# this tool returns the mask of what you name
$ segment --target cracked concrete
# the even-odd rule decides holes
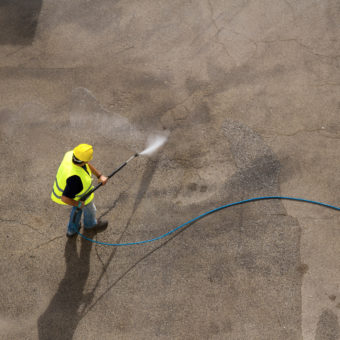
[[[340,217],[337,211],[290,201],[260,201],[225,209],[198,221],[163,240],[143,246],[116,248],[99,246],[80,238],[67,241],[65,234],[69,211],[50,202],[50,192],[57,168],[65,152],[81,142],[92,143],[95,149],[94,165],[107,174],[136,151],[141,151],[149,134],[165,130],[170,132],[168,141],[160,153],[150,159],[139,157],[96,193],[98,215],[109,220],[109,229],[92,237],[105,242],[131,242],[158,236],[204,212],[228,203],[259,196],[276,195],[300,197],[339,206],[340,80],[340,6],[337,0],[233,1],[217,0],[179,1],[130,0],[125,2],[108,0],[36,0],[28,2],[17,0],[0,5],[0,73],[1,227],[0,337],[7,340],[32,339],[124,339],[339,340],[340,311],[339,228]]]

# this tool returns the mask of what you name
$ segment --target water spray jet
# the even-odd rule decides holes
[[[147,148],[138,154],[142,155],[151,155],[155,152],[166,142],[167,138],[167,136],[162,136],[156,135],[158,136],[151,136],[148,138],[147,147]]]
[[[152,136],[148,138],[147,147],[143,151],[139,153],[137,152],[113,171],[110,175],[107,176],[109,180],[112,177],[121,170],[132,160],[140,156],[149,156],[156,152],[162,145],[166,142],[167,138],[166,136],[162,136],[156,135],[158,136]],[[85,202],[88,197],[98,189],[102,186],[102,183],[98,183],[96,186],[80,198],[79,202]],[[80,207],[77,207],[76,211],[73,217],[73,223],[75,223],[77,216],[80,211]]]

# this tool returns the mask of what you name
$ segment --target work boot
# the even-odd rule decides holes
[[[88,233],[96,233],[100,232],[105,231],[108,225],[108,221],[103,221],[99,220],[96,225],[90,228],[84,228],[84,232],[85,231]]]
[[[91,229],[97,232],[101,232],[107,229],[108,225],[108,221],[104,220],[104,221],[99,220],[97,224],[92,228]]]
[[[77,233],[71,234],[70,235],[67,231],[66,235],[68,238],[72,238],[77,235]]]

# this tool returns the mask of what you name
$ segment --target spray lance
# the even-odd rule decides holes
[[[141,155],[150,155],[153,153],[161,146],[166,142],[167,137],[165,136],[152,136],[152,137],[148,139],[148,147],[143,151],[139,153],[137,153],[137,152],[113,171],[108,177],[109,180],[112,177],[121,170],[132,160],[137,157]],[[85,202],[88,197],[98,189],[102,186],[102,183],[99,183],[92,189],[81,197],[79,201],[81,202]],[[78,206],[73,217],[73,223],[75,223],[77,217],[81,209]]]
[[[126,166],[130,161],[139,156],[139,153],[135,153],[135,154],[128,159],[128,160],[123,163],[117,168],[109,175],[107,176],[109,180],[112,177]],[[102,183],[99,183],[92,189],[81,197],[79,201],[81,202],[85,202],[88,197],[98,189],[102,186]],[[75,223],[77,216],[81,210],[78,206],[73,217],[73,223]]]

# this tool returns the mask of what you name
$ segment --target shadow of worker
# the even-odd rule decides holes
[[[81,239],[81,247],[79,256],[77,250],[77,238],[72,238],[67,240],[65,251],[66,271],[65,276],[60,283],[57,291],[46,310],[38,319],[38,324],[39,340],[68,340],[73,338],[74,333],[81,318],[80,306],[87,305],[91,302],[92,298],[83,292],[89,273],[90,267],[90,255],[92,246],[92,242]],[[90,232],[86,236],[91,237]]]

